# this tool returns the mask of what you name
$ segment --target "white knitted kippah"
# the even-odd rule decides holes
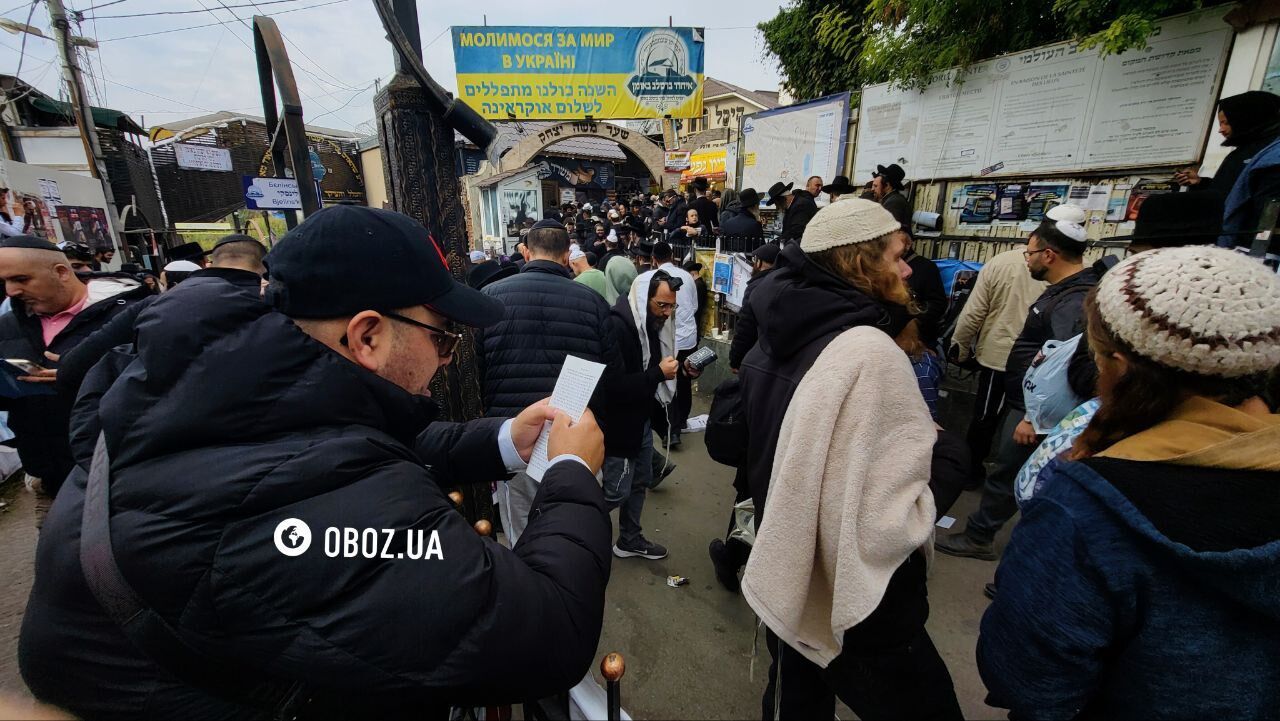
[[[1136,353],[1166,366],[1202,375],[1236,377],[1264,372],[1280,366],[1280,277],[1256,260],[1229,250],[1201,245],[1146,251],[1123,261],[1102,277],[1096,294],[1100,315],[1114,334],[1130,345]]]
[[[851,198],[830,204],[816,213],[806,226],[801,241],[801,249],[807,253],[819,252],[841,246],[866,242],[901,229],[897,220],[878,203],[857,198]]]

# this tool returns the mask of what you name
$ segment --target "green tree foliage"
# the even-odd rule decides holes
[[[1104,54],[1145,47],[1158,18],[1207,6],[1222,4],[1225,0],[928,0],[837,0],[830,2],[795,0],[775,17],[757,26],[764,34],[767,52],[779,60],[788,90],[798,98],[806,99],[886,81],[913,88],[925,85],[941,71],[1005,53],[1074,38],[1086,47],[1098,47]]]

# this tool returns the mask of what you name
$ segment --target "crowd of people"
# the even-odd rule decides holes
[[[1068,204],[1051,208],[1021,248],[991,257],[954,322],[943,328],[948,299],[935,263],[915,253],[903,168],[887,165],[861,190],[844,177],[719,195],[705,185],[602,207],[567,205],[524,227],[514,256],[469,255],[464,285],[421,224],[392,211],[340,204],[317,212],[268,250],[250,236],[228,235],[208,252],[189,248],[149,284],[138,272],[102,272],[82,250],[19,234],[0,241],[0,274],[12,307],[0,317],[0,351],[16,362],[3,406],[37,503],[40,538],[18,659],[35,696],[83,717],[444,715],[450,707],[517,703],[557,695],[584,679],[599,641],[612,558],[646,561],[670,554],[643,530],[645,495],[669,475],[689,419],[707,291],[695,256],[682,252],[704,237],[750,239],[752,272],[726,362],[735,376],[715,391],[722,431],[707,450],[736,469],[729,531],[708,547],[719,583],[743,596],[764,625],[771,662],[761,718],[833,718],[838,698],[862,718],[962,718],[950,671],[926,631],[933,552],[996,561],[995,534],[1022,511],[995,576],[976,651],[989,702],[1019,717],[1270,717],[1280,706],[1280,534],[1272,520],[1280,509],[1280,276],[1257,259],[1224,247],[1222,195],[1199,190],[1147,198],[1126,256],[1091,261],[1084,214]],[[428,385],[467,340],[472,328],[484,418],[460,423],[439,418]],[[604,366],[595,392],[577,422],[547,404],[569,356]],[[938,389],[944,362],[976,370],[977,392],[968,428],[943,428]],[[493,487],[500,536],[462,516],[455,490],[477,485]],[[935,524],[966,488],[981,488],[981,501],[961,530],[935,537]],[[778,208],[777,237],[765,242],[760,201]]]

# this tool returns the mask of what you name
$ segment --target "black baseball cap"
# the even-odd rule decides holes
[[[772,243],[766,243],[753,250],[748,256],[749,258],[772,264],[777,262],[777,259],[780,254],[780,248],[778,244]]]
[[[278,310],[290,316],[302,318],[337,318],[368,309],[386,311],[423,304],[457,323],[475,327],[486,327],[502,319],[503,303],[454,280],[441,247],[422,225],[406,215],[391,211],[355,205],[334,205],[318,211],[281,239],[264,260],[270,281],[264,299]]]

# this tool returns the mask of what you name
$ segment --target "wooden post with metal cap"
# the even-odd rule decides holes
[[[70,103],[84,146],[90,172],[93,177],[100,180],[107,207],[106,212],[112,235],[113,248],[121,252],[127,244],[123,241],[123,231],[105,162],[103,158],[90,103],[72,43],[68,18],[62,0],[47,0],[52,29],[62,62],[64,79],[67,84]]]

